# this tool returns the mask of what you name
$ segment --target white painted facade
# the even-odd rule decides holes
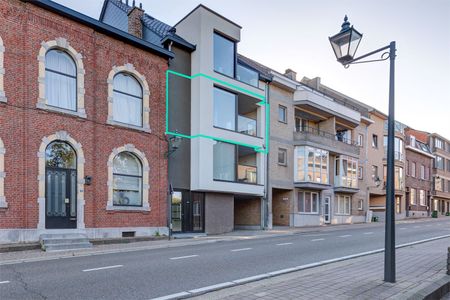
[[[240,42],[240,26],[216,14],[203,6],[200,6],[175,25],[177,34],[196,45],[196,49],[191,55],[191,72],[193,77],[191,81],[191,136],[205,135],[223,140],[252,145],[256,147],[265,147],[265,105],[258,105],[257,114],[258,137],[243,134],[238,132],[213,127],[213,97],[214,87],[221,87],[237,93],[246,95],[258,100],[263,99],[266,93],[263,83],[259,89],[214,71],[214,32],[217,32],[236,42]],[[213,146],[215,142],[212,138],[199,137],[191,139],[191,191],[219,192],[260,196],[264,196],[265,162],[265,154],[257,152],[257,184],[246,184],[234,182],[217,181],[213,179]]]

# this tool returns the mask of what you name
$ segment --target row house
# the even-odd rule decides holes
[[[89,238],[115,238],[125,236],[167,234],[166,218],[167,162],[165,155],[167,148],[164,132],[165,98],[165,73],[173,53],[155,43],[145,41],[128,32],[122,31],[53,2],[45,0],[35,1],[3,0],[0,4],[0,187],[0,242],[21,242],[36,241],[43,233],[69,232],[86,234]],[[127,20],[131,24],[139,8],[132,8]]]
[[[431,202],[432,211],[437,211],[441,215],[450,214],[450,141],[437,133],[428,134],[428,143],[431,148],[432,153],[434,157],[434,163],[432,169],[432,204]]]
[[[406,217],[425,217],[430,216],[431,210],[431,195],[432,181],[431,172],[433,165],[433,156],[427,142],[428,138],[427,133],[409,128],[405,128],[406,144],[405,149],[406,161],[405,170],[406,176],[405,180],[406,192]]]
[[[202,232],[210,234],[229,232],[236,228],[261,228],[263,220],[263,203],[265,198],[266,164],[266,87],[270,79],[240,60],[237,51],[241,36],[241,26],[200,4],[173,26],[169,26],[140,10],[142,39],[148,41],[156,41],[174,53],[176,57],[170,61],[167,77],[167,109],[166,130],[170,145],[168,153],[169,167],[168,178],[170,189],[168,200],[169,215],[168,220],[173,233]],[[106,0],[100,20],[125,31],[127,17],[133,9],[128,3],[114,0]]]
[[[307,80],[298,81],[295,72],[289,69],[283,74],[272,70],[273,79],[270,87],[269,98],[271,109],[269,176],[270,207],[272,225],[307,226],[366,222],[367,192],[362,182],[364,177],[364,138],[360,136],[360,132],[365,132],[371,122],[353,107],[347,106],[344,102],[317,89],[320,80],[313,81]]]

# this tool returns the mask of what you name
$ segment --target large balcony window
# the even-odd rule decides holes
[[[255,87],[258,87],[259,77],[259,73],[253,70],[242,65],[238,64],[237,67],[237,74],[236,76],[239,81],[246,83]]]
[[[257,182],[257,154],[252,148],[221,142],[217,142],[213,147],[213,174],[214,180],[256,184]]]
[[[400,190],[404,189],[404,177],[403,168],[398,166],[395,166],[394,177],[395,190]],[[387,168],[388,167],[384,166],[384,182],[386,186],[387,172]]]
[[[236,46],[235,42],[217,33],[214,33],[214,70],[227,76],[235,78],[235,64]]]
[[[335,186],[353,188],[358,188],[358,180],[357,176],[358,164],[358,160],[354,158],[342,155],[337,157],[336,156],[335,165]]]
[[[397,137],[395,137],[394,140],[394,156],[395,160],[403,161],[404,159],[404,144],[403,140]],[[387,136],[384,136],[384,145],[385,157],[387,157]]]
[[[246,98],[240,100],[238,95],[232,93],[216,87],[214,90],[214,126],[219,128],[226,129],[253,136],[257,136],[257,111],[258,107],[255,101],[251,101]]]
[[[323,184],[329,184],[328,166],[328,159],[329,155],[328,151],[323,150],[315,148],[304,146],[299,146],[295,148],[295,151],[294,178],[296,182],[311,182]]]

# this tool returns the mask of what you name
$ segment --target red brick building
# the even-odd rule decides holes
[[[165,75],[172,52],[145,41],[50,1],[1,0],[0,5],[0,242],[36,241],[41,233],[69,230],[85,233],[91,238],[108,237],[121,237],[124,232],[133,232],[138,236],[167,233],[166,209],[167,185],[167,145],[164,134],[165,118]]]
[[[427,142],[427,134],[421,131],[416,130],[409,128],[405,128],[406,144],[405,150],[406,154],[406,176],[405,180],[406,192],[406,217],[425,217],[430,216],[431,208],[431,203],[432,177],[431,172],[433,165],[433,156]]]

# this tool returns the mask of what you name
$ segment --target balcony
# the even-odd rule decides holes
[[[335,176],[334,186],[335,192],[346,193],[356,193],[359,191],[358,184],[358,180],[355,175],[352,177],[339,175],[341,176]]]
[[[404,153],[403,153],[399,151],[394,151],[394,159],[397,161],[404,162],[405,156],[404,158]],[[386,161],[387,157],[387,147],[384,147],[384,157],[383,157]]]
[[[294,145],[302,145],[311,146],[319,148],[330,151],[331,153],[340,154],[344,154],[356,156],[360,154],[360,147],[357,146],[355,141],[349,140],[339,135],[320,130],[316,128],[304,126],[300,126],[302,127],[297,127],[294,133]]]
[[[257,136],[257,121],[254,119],[249,118],[244,116],[238,115],[238,130],[241,134],[242,133],[253,136]]]

